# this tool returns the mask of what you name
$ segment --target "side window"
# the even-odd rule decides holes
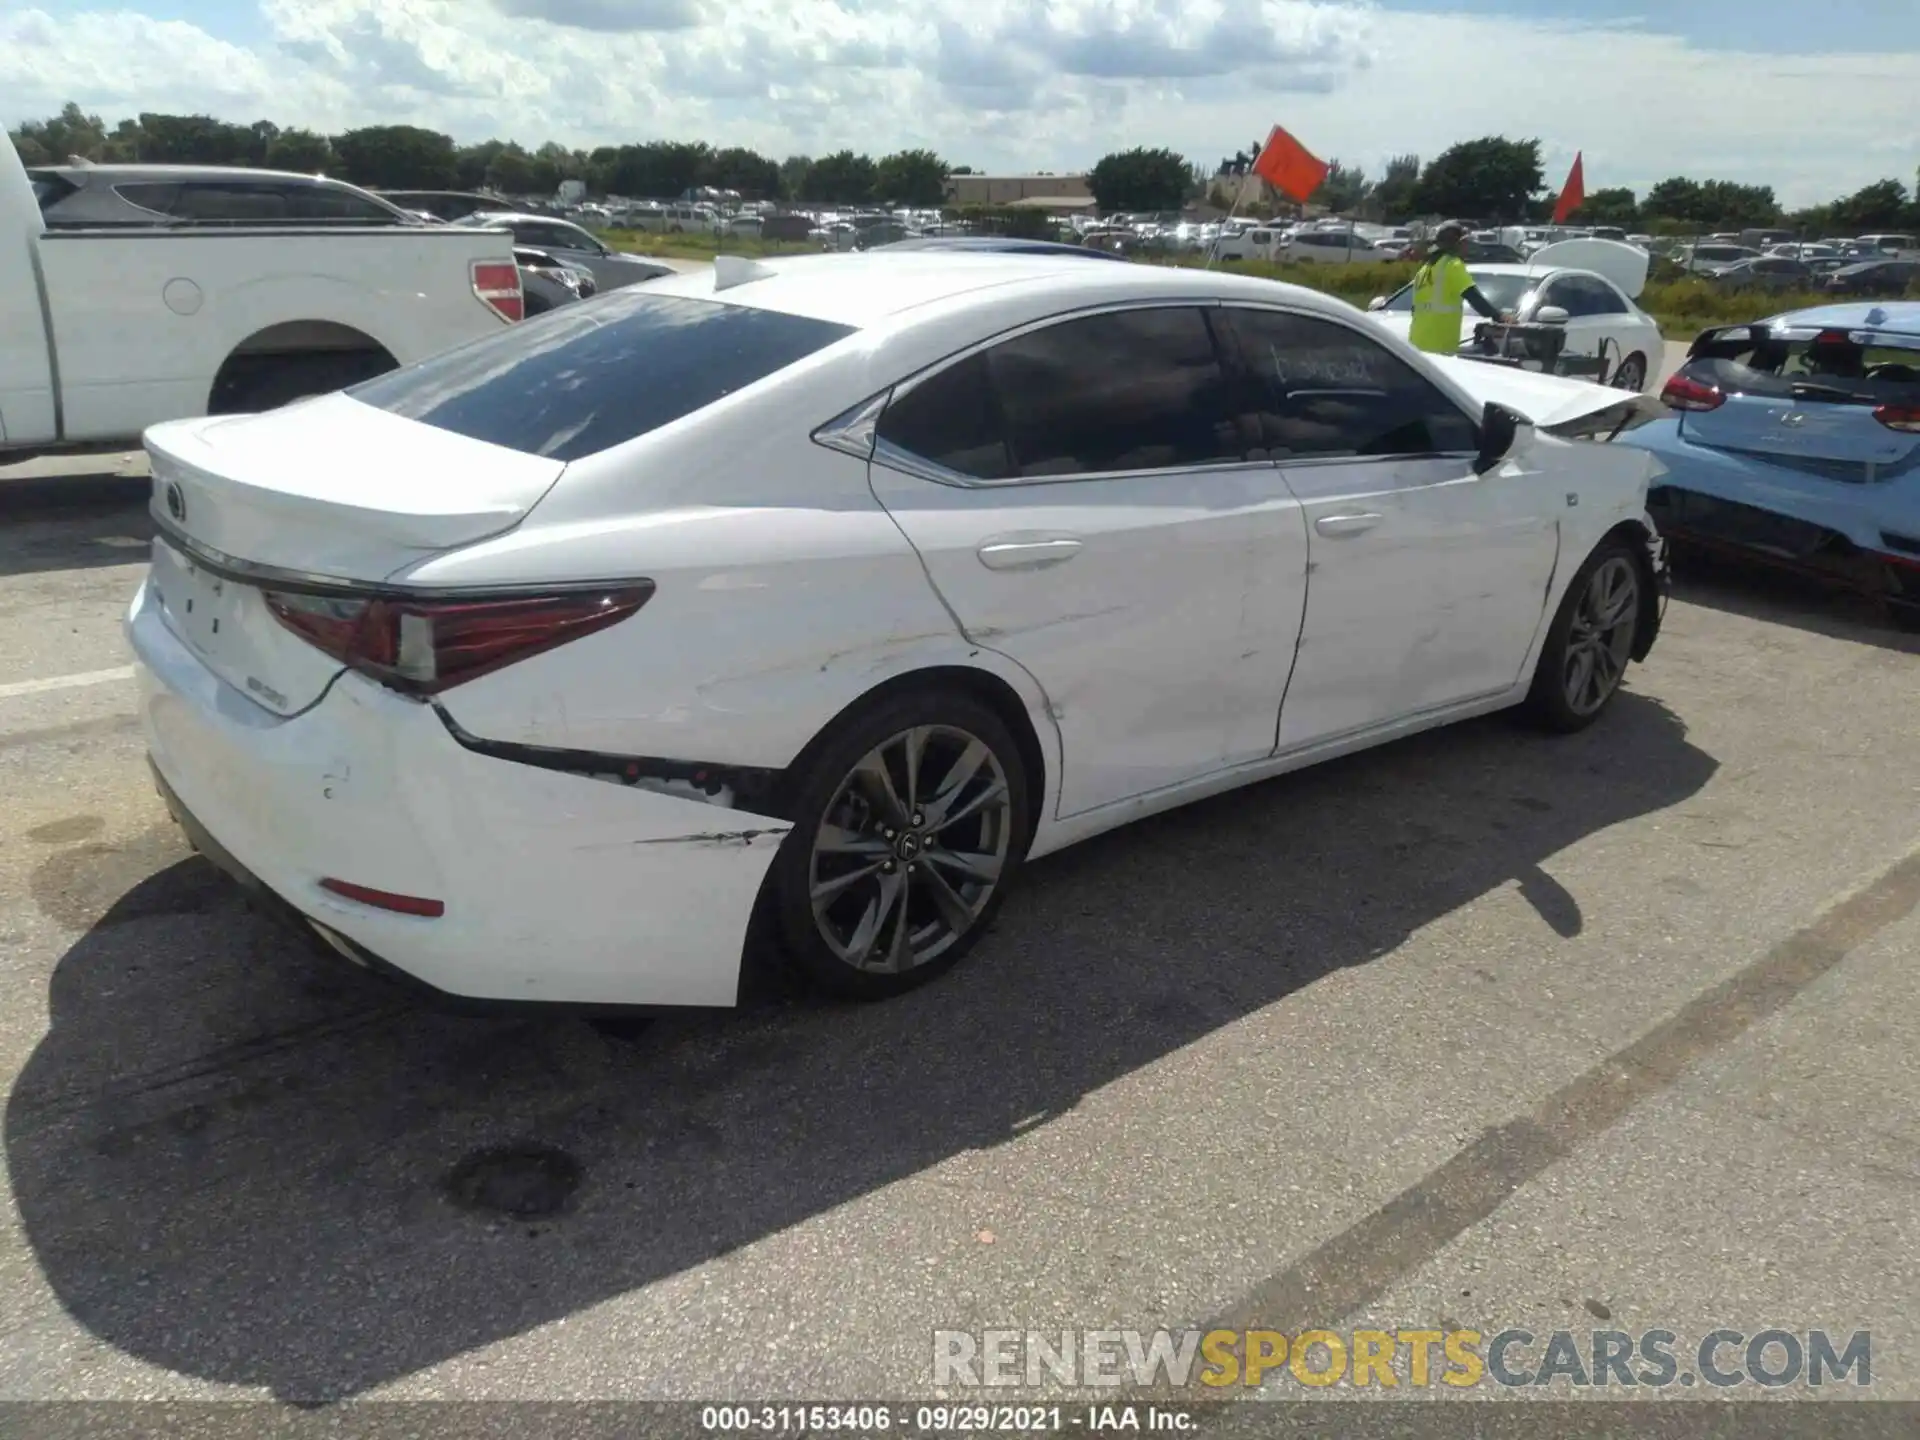
[[[1242,459],[1247,451],[1206,316],[1198,307],[1163,307],[1111,312],[1058,323],[1011,339],[986,352],[1017,474],[1025,477],[1180,468]]]
[[[114,193],[127,202],[158,217],[171,214],[181,188],[179,184],[167,182],[134,182],[114,186]]]
[[[1550,281],[1542,290],[1535,309],[1557,307],[1566,311],[1569,316],[1575,318],[1591,313],[1588,304],[1582,294],[1577,280],[1569,276],[1562,276]]]
[[[1614,315],[1627,313],[1628,308],[1623,298],[1613,286],[1604,280],[1592,278],[1583,278],[1580,283],[1589,300],[1591,315]]]
[[[1479,440],[1476,425],[1457,405],[1410,366],[1359,331],[1326,319],[1284,312],[1236,309],[1228,312],[1259,386],[1256,396],[1264,435],[1276,458],[1377,457],[1477,451]]]
[[[287,220],[293,211],[286,188],[263,184],[189,182],[182,184],[172,212],[176,218],[200,221],[257,222]]]
[[[293,192],[291,196],[291,214],[298,219],[378,224],[394,224],[398,219],[393,212],[369,198],[358,195],[350,191],[315,185]]]
[[[1003,480],[1015,474],[994,392],[986,352],[979,352],[935,375],[890,403],[877,426],[878,441],[962,475],[983,480]]]

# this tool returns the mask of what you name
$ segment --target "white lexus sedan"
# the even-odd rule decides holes
[[[1658,631],[1666,566],[1643,503],[1656,460],[1600,438],[1642,402],[1596,386],[1420,355],[1341,301],[1253,277],[1042,256],[903,253],[745,261],[616,291],[358,386],[263,415],[172,421],[147,433],[159,539],[128,620],[152,765],[166,803],[202,852],[356,962],[463,1000],[650,1007],[734,1004],[749,940],[770,939],[821,987],[864,998],[892,994],[943,971],[976,942],[1026,860],[1166,808],[1424,729],[1516,705],[1561,732],[1595,721]]]
[[[1477,286],[1491,305],[1523,322],[1554,323],[1566,328],[1565,354],[1606,361],[1606,383],[1623,390],[1644,393],[1659,383],[1664,344],[1658,321],[1636,304],[1647,282],[1651,256],[1637,246],[1605,240],[1577,239],[1542,247],[1525,264],[1468,264]],[[1377,322],[1405,337],[1412,319],[1412,285],[1374,301],[1371,310]],[[1469,345],[1482,318],[1469,307],[1462,319],[1462,347]]]

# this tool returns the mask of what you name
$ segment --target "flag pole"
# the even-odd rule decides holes
[[[1236,218],[1240,206],[1244,199],[1248,179],[1252,178],[1250,165],[1248,175],[1239,177],[1239,184],[1231,207],[1221,226],[1221,230],[1217,233],[1209,247],[1208,258],[1203,269],[1211,270],[1218,256],[1220,245],[1224,235],[1226,225]]]

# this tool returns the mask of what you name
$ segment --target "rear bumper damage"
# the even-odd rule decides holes
[[[289,719],[270,713],[214,674],[171,631],[143,588],[128,617],[148,753],[165,801],[206,857],[348,959],[466,1006],[551,1005],[594,1008],[731,1006],[737,1002],[750,923],[762,880],[789,825],[767,816],[488,756],[459,744],[434,710],[345,673],[316,704]],[[443,904],[438,915],[398,913],[322,889],[324,879]]]

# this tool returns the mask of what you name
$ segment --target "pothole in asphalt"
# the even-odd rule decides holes
[[[562,1213],[573,1199],[583,1176],[583,1168],[575,1158],[557,1147],[527,1142],[476,1150],[455,1163],[443,1182],[443,1190],[456,1205],[468,1210],[500,1214],[519,1220],[547,1218]]]

